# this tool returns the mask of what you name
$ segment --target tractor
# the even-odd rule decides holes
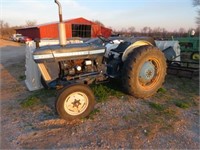
[[[101,83],[112,78],[120,80],[126,93],[138,98],[146,98],[151,96],[157,92],[157,91],[162,85],[165,79],[166,73],[166,60],[164,55],[161,50],[157,48],[153,39],[149,37],[133,37],[125,39],[109,39],[99,36],[100,44],[95,43],[93,39],[83,43],[66,44],[65,27],[62,18],[62,11],[61,4],[56,0],[55,1],[59,9],[59,19],[60,21],[58,25],[59,29],[59,38],[60,44],[58,45],[41,46],[41,48],[37,42],[37,46],[33,53],[33,59],[37,64],[42,76],[42,82],[48,87],[60,89],[56,101],[56,109],[59,115],[62,119],[69,120],[79,119],[88,116],[95,106],[95,96],[89,85],[93,83]]]
[[[190,36],[186,37],[181,37],[173,38],[178,41],[179,41],[180,46],[181,50],[181,52],[184,52],[191,53],[190,57],[192,60],[196,60],[199,61],[200,57],[199,50],[200,52],[199,43],[199,37],[195,36],[197,37],[193,36]]]

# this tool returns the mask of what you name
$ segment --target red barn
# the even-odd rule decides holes
[[[69,38],[77,37],[86,38],[93,38],[99,36],[97,35],[102,35],[106,37],[109,37],[111,34],[112,30],[108,28],[101,26],[100,25],[96,23],[83,18],[75,18],[77,19],[72,19],[64,21],[66,30],[66,37]],[[16,32],[29,37],[33,39],[38,38],[42,39],[46,38],[51,39],[56,39],[59,37],[58,34],[58,22],[54,22],[52,23],[44,24],[36,26],[23,28],[19,29],[16,29]]]

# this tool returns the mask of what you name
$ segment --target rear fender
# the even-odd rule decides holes
[[[140,41],[137,41],[130,45],[124,52],[122,56],[122,61],[124,62],[127,58],[129,53],[130,53],[136,49],[136,48],[147,45],[152,45],[153,47],[153,44],[147,41],[143,40],[138,40]]]

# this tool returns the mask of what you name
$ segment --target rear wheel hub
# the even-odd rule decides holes
[[[141,69],[139,73],[139,79],[141,83],[141,84],[145,85],[149,83],[154,77],[156,73],[156,70],[154,64],[150,61],[146,61],[148,62],[145,62],[141,68]]]

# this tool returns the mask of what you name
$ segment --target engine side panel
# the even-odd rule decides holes
[[[35,50],[33,53],[33,59],[34,59],[36,63],[40,63],[47,62],[67,60],[74,59],[90,58],[94,58],[100,55],[102,55],[103,56],[105,52],[105,47],[101,46],[91,45],[93,44],[82,43],[78,43],[80,44],[70,44],[63,47],[62,47],[58,45],[45,46]]]
[[[46,82],[47,82],[57,79],[59,74],[59,67],[58,63],[50,62],[44,62],[42,63],[38,63],[38,66],[43,77]]]

